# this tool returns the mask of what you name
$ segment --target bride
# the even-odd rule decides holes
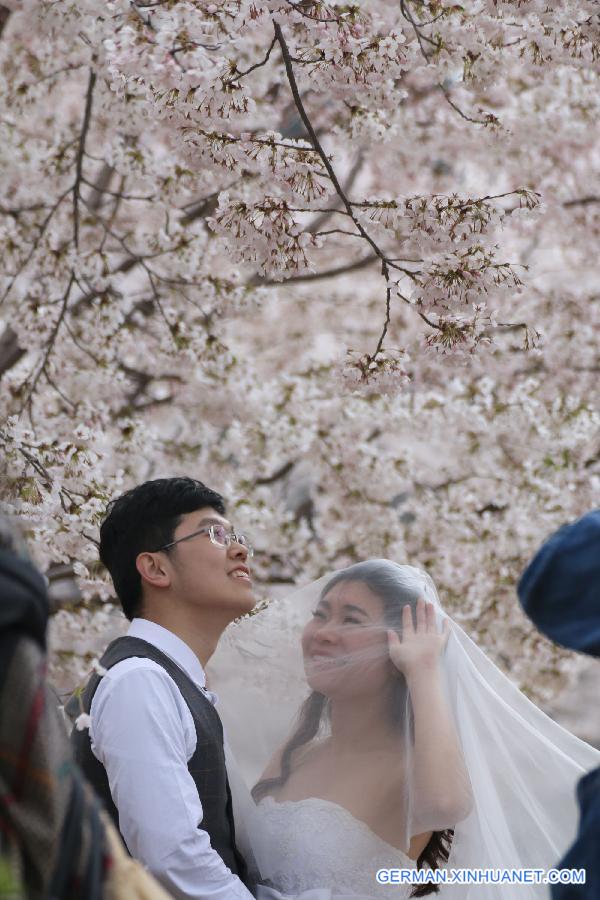
[[[600,754],[553,723],[512,685],[441,609],[432,580],[423,571],[384,560],[370,560],[320,580],[230,627],[208,668],[232,751],[229,764],[238,828],[260,871],[259,897],[376,898],[393,900],[436,893],[463,898],[532,898],[547,896],[548,887],[532,884],[474,884],[449,887],[409,883],[420,869],[423,875],[441,867],[488,869],[551,869],[576,833],[575,784],[584,771],[598,764]]]

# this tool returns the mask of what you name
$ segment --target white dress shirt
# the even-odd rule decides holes
[[[196,731],[191,713],[174,681],[160,665],[150,659],[130,658],[115,664],[101,679],[92,702],[90,733],[92,751],[106,770],[113,800],[118,810],[120,831],[132,856],[140,860],[174,897],[189,900],[254,900],[239,878],[232,873],[211,845],[209,836],[201,827],[203,810],[195,783],[188,770],[188,762],[196,750]],[[190,647],[176,635],[154,622],[135,618],[128,629],[128,636],[143,639],[168,655],[215,704],[216,696],[207,690],[202,665]]]

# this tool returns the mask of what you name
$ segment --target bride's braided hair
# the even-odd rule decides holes
[[[294,752],[315,737],[319,731],[324,713],[328,713],[328,701],[324,695],[313,690],[301,708],[297,728],[284,747],[281,757],[280,775],[260,780],[251,791],[256,802],[286,783],[291,773],[291,762]],[[398,603],[398,584],[380,567],[375,567],[370,563],[362,563],[354,566],[330,580],[323,591],[323,597],[339,581],[362,581],[380,597],[384,604],[384,614],[389,626],[399,630],[401,621],[401,610],[407,601],[413,607],[418,596],[403,597],[404,603]],[[433,871],[448,861],[453,832],[452,828],[433,832],[429,841],[416,860],[418,870],[427,864]],[[408,690],[404,676],[394,680],[392,704],[392,717],[399,722],[405,714],[407,707],[409,712],[408,733],[413,734],[412,710],[408,701]],[[439,887],[432,884],[416,886],[410,897],[419,897],[439,892]]]

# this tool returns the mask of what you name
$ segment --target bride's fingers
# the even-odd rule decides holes
[[[417,622],[416,631],[422,633],[427,630],[427,616],[425,600],[419,596],[416,606],[416,624]]]
[[[388,655],[392,663],[397,669],[401,670],[402,648],[402,642],[398,633],[391,629],[387,629],[388,647]]]
[[[433,603],[427,602],[426,605],[426,609],[427,631],[430,633],[437,633],[437,626],[435,608]]]
[[[442,634],[443,642],[442,647],[446,646],[451,633],[451,624],[449,618],[445,617],[443,621],[442,630]]]
[[[387,629],[388,646],[388,650],[391,656],[395,650],[399,650],[401,647],[401,641],[399,636],[397,632],[391,629]]]
[[[408,636],[414,635],[414,627],[413,622],[412,611],[410,605],[406,604],[402,610],[402,634]],[[417,620],[417,627],[418,625],[418,618]]]

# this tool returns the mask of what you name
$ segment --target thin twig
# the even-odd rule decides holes
[[[123,173],[120,177],[119,195],[115,198],[108,221],[109,227],[112,228],[121,204],[126,181],[126,177]],[[105,243],[108,238],[108,233],[105,232],[99,248],[100,255],[104,250]]]
[[[259,62],[249,67],[247,70],[240,72],[236,70],[236,74],[230,78],[222,82],[224,88],[234,84],[247,75],[266,64],[277,41],[277,37],[274,37],[269,48],[266,53],[265,57]]]
[[[31,87],[36,86],[48,80],[66,72],[76,71],[79,69],[84,67],[84,63],[74,65],[68,65],[59,69],[49,73],[34,82],[27,83],[24,87]]]
[[[10,292],[17,279],[24,270],[33,256],[38,247],[41,240],[53,216],[66,196],[71,192],[71,188],[67,188],[58,198],[51,208],[48,214],[40,226],[39,233],[23,263],[19,267],[17,271],[8,284],[0,300],[0,305],[2,304]]]
[[[441,83],[438,86],[442,92],[447,102],[453,110],[455,110],[464,120],[474,124],[480,124],[485,126],[493,124],[498,124],[498,119],[491,112],[486,119],[476,119],[469,116],[460,109],[450,98],[448,90]]]
[[[360,234],[342,229],[331,229],[327,230],[314,232],[312,233],[316,236],[325,236],[335,234],[340,234],[349,236],[356,237],[362,240],[364,238]]]
[[[48,208],[48,204],[40,202],[29,206],[14,208],[5,207],[0,204],[0,214],[10,216],[17,218],[21,215],[26,213]]]
[[[406,297],[402,293],[398,291],[397,294],[401,300],[412,308],[416,310],[421,319],[428,325],[432,328],[439,330],[443,330],[442,326],[436,323],[431,320]]]
[[[400,7],[403,15],[411,25],[413,29],[418,42],[421,53],[427,63],[431,62],[431,54],[428,54],[423,44],[424,40],[435,48],[439,48],[439,42],[431,38],[422,31],[423,27],[434,23],[444,14],[440,14],[430,21],[426,22],[417,22],[410,11],[407,0],[400,0]],[[474,124],[489,125],[498,123],[497,118],[491,114],[489,118],[481,120],[469,116],[461,110],[459,106],[450,99],[448,90],[441,82],[435,86],[443,93],[446,100],[452,109],[460,115],[464,120]]]
[[[373,359],[377,358],[383,347],[383,342],[387,334],[388,327],[390,323],[391,311],[391,285],[388,280],[386,291],[386,315],[383,328],[379,338],[375,352],[373,355]]]
[[[412,26],[418,41],[420,50],[422,55],[427,62],[429,62],[430,58],[423,45],[423,39],[427,40],[429,43],[436,44],[432,40],[425,35],[422,35],[420,29],[409,10],[405,0],[400,0],[400,7],[403,15]]]
[[[82,176],[80,181],[90,187],[95,191],[102,194],[106,194],[121,200],[134,201],[140,201],[151,202],[156,200],[155,195],[146,196],[134,195],[129,195],[109,190],[91,182]]]
[[[302,9],[300,2],[296,3],[291,0],[284,0],[287,4],[303,17],[312,22],[327,23],[340,23],[341,17],[327,17],[311,16],[307,11]]]
[[[44,376],[46,380],[50,386],[61,398],[66,404],[70,406],[74,412],[77,408],[77,404],[68,397],[58,386],[50,375],[48,371],[48,367],[45,365],[42,371]]]
[[[28,407],[38,382],[41,376],[45,371],[49,360],[61,326],[66,314],[68,302],[72,287],[75,282],[75,274],[71,272],[69,281],[61,302],[61,309],[45,349],[43,360],[34,377],[27,395],[20,408],[19,416],[27,406]]]

